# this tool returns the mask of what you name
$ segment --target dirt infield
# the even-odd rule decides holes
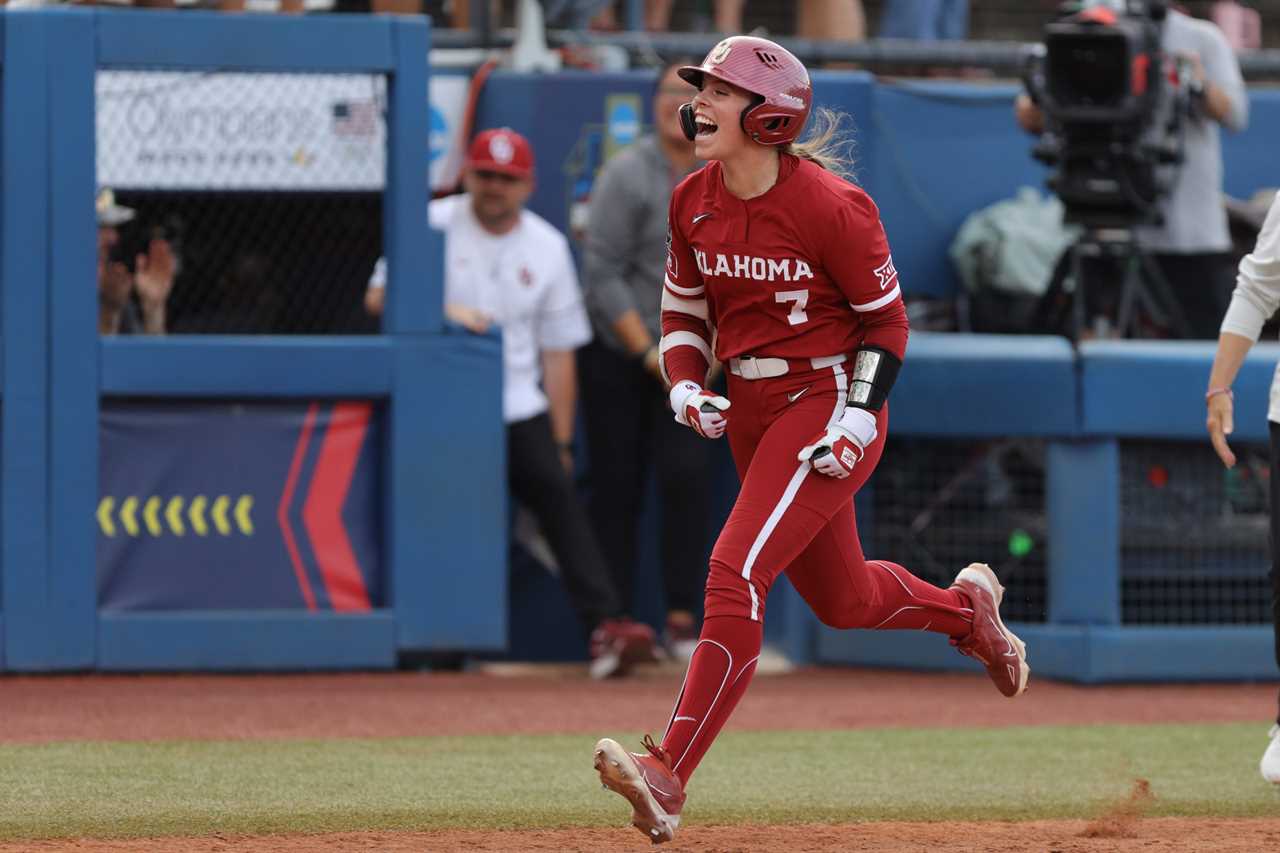
[[[591,682],[579,667],[534,667],[517,676],[423,673],[265,676],[40,676],[0,678],[0,743],[32,743],[71,740],[244,739],[326,738],[520,733],[612,733],[660,729],[679,684],[680,672],[660,669],[623,682]],[[1275,705],[1275,684],[1081,687],[1038,679],[1026,696],[1012,703],[993,692],[984,675],[926,674],[850,669],[822,669],[758,678],[733,719],[734,730],[944,727],[1117,723],[1257,722],[1261,729]],[[922,853],[985,851],[1056,851],[1060,853],[1207,851],[1241,853],[1280,849],[1280,803],[1276,819],[1249,820],[1141,818],[1147,796],[1140,782],[1131,799],[1095,821],[881,823],[773,826],[687,826],[669,851],[918,851]],[[342,853],[346,851],[635,851],[650,847],[633,829],[611,829],[410,833],[345,833],[328,835],[133,839],[118,841],[86,839],[0,844],[0,853],[63,851],[86,853],[232,853]]]
[[[180,838],[116,841],[25,842],[22,846],[0,845],[0,851],[34,853],[71,850],[80,853],[276,853],[416,853],[446,851],[609,853],[654,849],[667,853],[745,853],[765,850],[789,853],[976,853],[1026,853],[1163,853],[1177,851],[1225,853],[1258,853],[1280,849],[1280,820],[1199,820],[1156,818],[1140,821],[1125,837],[1089,837],[1086,821],[1072,820],[1010,823],[908,822],[820,825],[710,827],[691,826],[681,830],[676,842],[655,849],[633,830],[609,829],[415,833],[349,833],[303,836]]]

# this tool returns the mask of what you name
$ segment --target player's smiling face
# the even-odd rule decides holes
[[[697,129],[695,140],[695,152],[700,160],[724,160],[746,145],[754,144],[745,134],[741,126],[741,113],[753,102],[754,97],[744,90],[710,75],[704,75],[703,86],[693,100],[694,112]]]

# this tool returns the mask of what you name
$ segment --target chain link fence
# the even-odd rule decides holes
[[[1131,624],[1259,624],[1270,622],[1269,538],[1269,449],[1266,444],[1232,443],[1239,461],[1235,469],[1225,470],[1207,442],[1131,441],[1120,445],[1122,489],[1121,497],[1122,597],[1123,622]]]
[[[1042,623],[1046,617],[1046,561],[1047,529],[1044,481],[1045,442],[1037,440],[1007,440],[987,442],[922,440],[890,438],[872,481],[872,542],[864,546],[868,556],[892,560],[932,583],[946,588],[959,570],[974,560],[991,564],[1007,589],[1002,612],[1006,619]]]
[[[134,280],[126,309],[145,314],[171,271],[164,298],[166,331],[173,333],[263,334],[372,332],[378,325],[362,311],[362,296],[382,244],[381,209],[386,157],[385,77],[363,74],[203,73],[137,70],[97,73],[97,180],[100,188],[111,188],[124,221],[105,226],[99,198],[99,292],[104,294],[104,280]],[[165,255],[159,244],[171,249],[173,264],[155,263]]]

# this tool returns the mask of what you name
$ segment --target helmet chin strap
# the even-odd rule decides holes
[[[694,141],[696,137],[697,133],[696,121],[694,116],[695,111],[692,103],[686,103],[681,106],[678,111],[679,120],[681,128],[684,134],[689,141]]]

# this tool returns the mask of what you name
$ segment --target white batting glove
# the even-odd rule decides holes
[[[809,463],[815,472],[843,480],[851,474],[857,462],[863,458],[866,449],[878,436],[875,416],[868,410],[851,406],[846,408],[840,419],[830,424],[825,431],[814,438],[798,452],[798,460]]]
[[[716,439],[723,435],[727,425],[727,419],[723,413],[730,408],[731,402],[726,398],[704,389],[696,383],[685,381],[672,386],[669,398],[677,422],[690,427],[703,438]]]

